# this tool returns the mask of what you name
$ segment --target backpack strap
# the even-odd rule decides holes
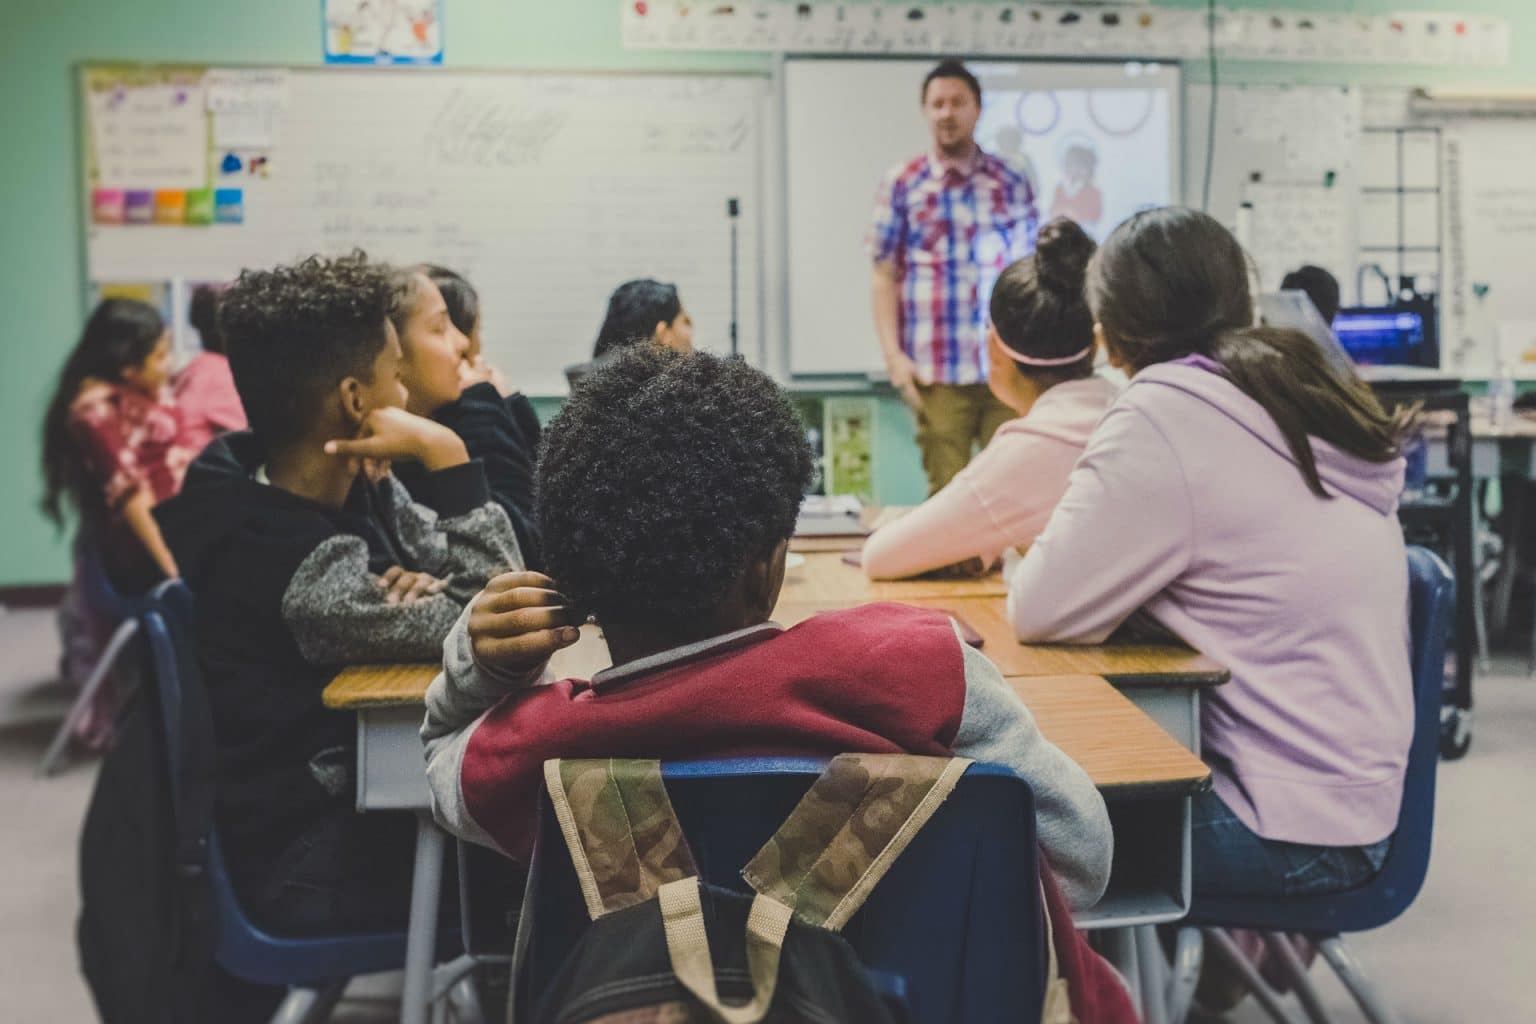
[[[789,907],[804,922],[836,931],[862,906],[871,891],[951,792],[971,763],[969,759],[872,754],[846,754],[835,757],[781,826],[743,871],[743,877],[756,892]]]
[[[756,1024],[767,1015],[775,995],[782,949],[792,912],[788,906],[760,893],[754,897],[747,920],[745,946],[748,971],[754,996],[744,1004],[726,1004],[719,995],[697,877],[662,884],[658,898],[669,956],[675,977],[710,1015],[708,1019],[721,1024]]]
[[[568,760],[554,759],[544,762],[545,782],[577,876],[587,909],[592,919],[654,898],[666,883],[696,877],[696,867],[662,780],[659,761],[618,759]]]

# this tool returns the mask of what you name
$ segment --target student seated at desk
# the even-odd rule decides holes
[[[818,615],[788,630],[768,621],[782,585],[787,547],[812,464],[804,432],[786,396],[769,377],[739,361],[639,345],[591,375],[547,428],[538,491],[548,562],[559,587],[538,573],[496,578],[454,629],[445,647],[444,673],[429,688],[424,734],[435,814],[454,833],[526,860],[546,758],[604,756],[690,758],[776,753],[899,752],[960,755],[1011,766],[1035,789],[1040,839],[1068,895],[1078,907],[1095,903],[1107,881],[1112,841],[1103,801],[1082,769],[1041,736],[1029,713],[988,658],[961,642],[952,621],[940,613],[887,603]],[[588,612],[601,624],[614,664],[592,678],[535,686],[551,653],[574,642]]]
[[[596,368],[629,346],[651,341],[665,348],[685,353],[692,351],[693,321],[682,304],[675,285],[648,279],[635,279],[621,285],[612,293],[594,347],[591,361],[566,368],[566,375],[572,388]]]
[[[514,527],[525,565],[540,566],[538,533],[533,508],[533,466],[536,456],[506,399],[488,379],[487,368],[470,363],[470,339],[452,317],[447,299],[424,266],[400,269],[394,273],[390,315],[402,349],[401,379],[408,393],[406,408],[415,415],[429,418],[451,429],[463,441],[470,456],[482,462],[492,495],[507,513]],[[413,495],[424,485],[425,470],[418,464],[405,464],[397,472],[398,478]]]
[[[491,575],[521,567],[510,523],[487,489],[484,470],[450,429],[406,412],[399,342],[387,317],[392,285],[387,271],[357,255],[244,273],[224,296],[222,309],[232,369],[252,430],[217,438],[193,465],[183,492],[156,512],[198,603],[198,651],[214,720],[219,760],[216,818],[234,884],[252,918],[279,934],[338,933],[403,926],[407,916],[414,843],[411,815],[355,814],[355,718],[322,706],[322,689],[349,662],[433,661],[462,609]],[[380,461],[420,461],[426,470],[413,502]]]
[[[222,288],[210,285],[201,285],[194,289],[189,305],[188,318],[199,335],[203,351],[197,354],[176,376],[174,388],[188,442],[194,452],[200,452],[216,436],[231,431],[248,429],[248,423],[235,386],[226,353],[222,332],[218,324],[218,303]]]
[[[1044,527],[1090,434],[1115,396],[1115,386],[1093,373],[1095,349],[1092,317],[1083,298],[1084,271],[1096,245],[1072,220],[1056,219],[1041,228],[1035,253],[1009,266],[999,278],[990,299],[989,384],[994,395],[1020,415],[1001,426],[983,451],[939,492],[910,513],[876,531],[865,543],[861,565],[870,579],[895,579],[964,563],[987,569],[1008,549],[1027,547]]]
[[[78,514],[81,537],[115,588],[125,596],[137,597],[163,578],[178,576],[178,567],[152,515],[153,506],[176,493],[194,453],[167,387],[171,357],[170,337],[157,310],[141,301],[108,297],[96,307],[62,370],[43,425],[44,513],[62,528],[68,505]],[[87,681],[118,624],[89,599],[89,564],[77,557],[72,582],[60,609],[59,624],[64,650],[61,666],[64,679],[78,688]],[[88,749],[101,750],[109,746],[119,700],[115,684],[104,686],[76,730],[76,739]]]
[[[1134,377],[1093,435],[1055,513],[1011,580],[1008,612],[1022,640],[1101,643],[1137,609],[1231,670],[1231,682],[1205,693],[1201,742],[1216,788],[1194,800],[1193,883],[1198,892],[1227,895],[1293,895],[1343,890],[1367,881],[1381,865],[1397,819],[1414,717],[1409,659],[1406,555],[1395,512],[1404,472],[1396,428],[1362,382],[1338,375],[1319,348],[1300,332],[1254,327],[1245,253],[1227,229],[1201,212],[1170,208],[1136,214],[1110,234],[1089,266],[1087,295],[1109,357]]]
[[[468,339],[463,376],[467,386],[484,382],[491,383],[502,396],[519,430],[525,450],[535,454],[543,431],[541,423],[530,400],[506,375],[501,368],[491,364],[483,355],[482,322],[479,293],[468,280],[453,270],[433,264],[425,264],[422,269],[438,288],[446,304],[451,322]]]

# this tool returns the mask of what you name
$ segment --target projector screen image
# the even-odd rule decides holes
[[[1169,153],[1170,127],[1169,95],[1165,88],[1132,86],[1108,88],[1030,88],[1020,84],[1019,66],[973,66],[983,84],[984,106],[976,137],[981,147],[1025,170],[1035,187],[1041,223],[1057,215],[1071,217],[1098,240],[1123,219],[1143,208],[1168,204],[1172,196]],[[1159,71],[1138,72],[1137,78],[1157,79]]]
[[[921,83],[935,60],[790,58],[784,72],[785,211],[788,295],[786,324],[791,372],[802,375],[884,374],[870,307],[871,267],[867,250],[878,186],[891,169],[933,150],[920,102]],[[975,134],[980,146],[1023,170],[1033,185],[1041,224],[1056,214],[1072,217],[1098,240],[1136,211],[1177,201],[1179,137],[1176,100],[1180,87],[1176,66],[1133,62],[1075,63],[1031,61],[968,62],[983,86],[983,110]]]

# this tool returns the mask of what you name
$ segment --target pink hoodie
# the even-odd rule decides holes
[[[944,488],[908,514],[876,531],[866,542],[862,558],[863,570],[872,579],[902,578],[978,557],[991,561],[1010,548],[1030,544],[1040,532],[1066,488],[1068,477],[1095,427],[1115,397],[1116,386],[1099,376],[1056,384],[1039,397],[1027,415],[1001,425],[987,447]]]
[[[1140,371],[1095,432],[1051,521],[1018,567],[1008,597],[1009,615],[1022,641],[1101,642],[1137,608],[1231,670],[1232,682],[1207,692],[1202,709],[1203,754],[1213,770],[1216,791],[1246,825],[1265,838],[1316,845],[1366,845],[1387,837],[1395,828],[1413,723],[1405,546],[1395,512],[1403,477],[1403,461],[1372,465],[1312,438],[1319,473],[1331,501],[1309,492],[1275,423],[1263,409],[1215,371],[1173,362]]]

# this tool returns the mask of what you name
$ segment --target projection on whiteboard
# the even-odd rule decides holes
[[[1137,210],[1168,203],[1171,198],[1168,152],[1170,133],[1169,93],[1158,87],[1031,89],[1022,83],[1024,68],[980,66],[984,100],[983,115],[976,128],[979,145],[1024,169],[1035,186],[1041,222],[1059,215],[1075,220],[1097,239]]]
[[[929,150],[932,144],[919,102],[920,85],[934,61],[791,58],[785,66],[785,135],[787,174],[788,334],[791,370],[797,374],[856,374],[884,372],[869,306],[870,265],[864,248],[879,180],[889,169]],[[1135,211],[1176,201],[1178,179],[1177,68],[1145,63],[1081,64],[1015,61],[967,63],[982,83],[983,111],[975,133],[981,147],[1021,168],[1033,183],[1041,224],[1056,214],[1073,218],[1098,240]]]

